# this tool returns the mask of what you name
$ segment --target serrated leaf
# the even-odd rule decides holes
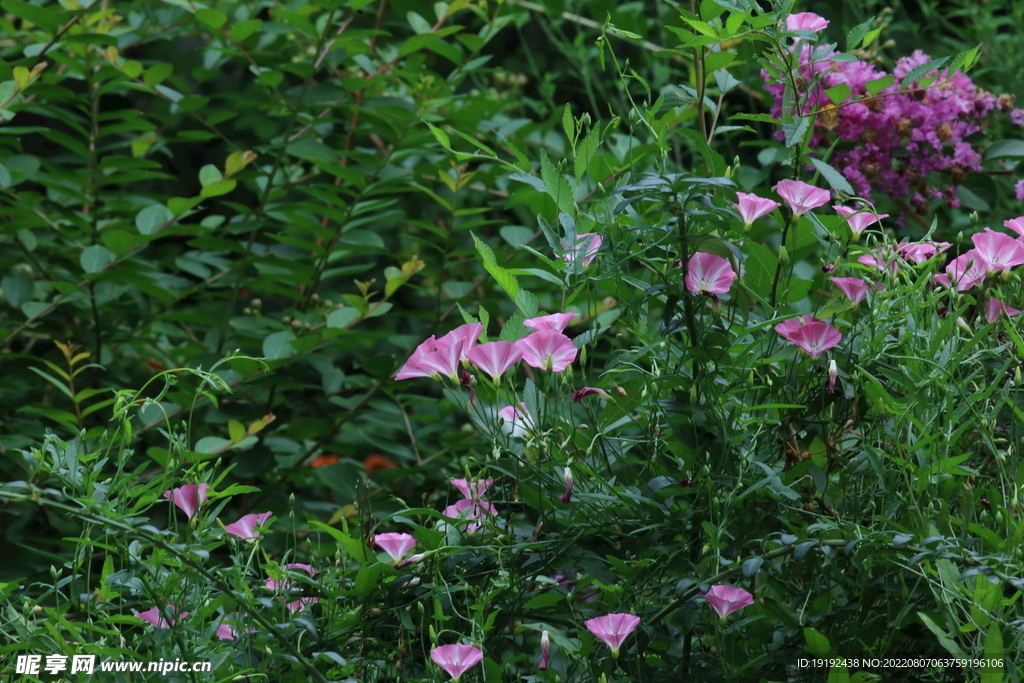
[[[869,94],[873,96],[878,94],[895,83],[894,82],[894,78],[891,74],[881,78],[872,80],[865,83],[865,87]]]
[[[782,123],[782,127],[785,137],[785,141],[786,147],[792,147],[802,141],[807,133],[810,129],[812,116],[799,116],[797,117],[790,117]]]
[[[861,48],[860,44],[864,37],[868,32],[873,27],[875,23],[874,19],[868,19],[868,20],[856,26],[849,31],[846,38],[847,42],[846,49],[850,51]]]
[[[856,194],[854,189],[842,174],[829,164],[817,158],[810,158],[809,160],[816,169],[825,179],[836,192],[852,195]]]
[[[569,214],[574,213],[574,199],[571,188],[568,182],[555,167],[548,157],[545,150],[541,150],[541,177],[547,192],[555,201],[559,211]]]
[[[703,35],[717,39],[719,38],[718,33],[709,23],[697,19],[693,19],[683,16],[683,20],[687,22],[690,26]]]
[[[825,93],[832,102],[837,105],[842,104],[851,94],[851,90],[849,86],[843,82],[833,87],[826,89]]]
[[[949,57],[942,57],[944,58],[935,59],[916,67],[906,74],[901,83],[901,88],[911,88],[915,82],[930,71],[937,69],[949,61]]]
[[[563,111],[562,122],[563,128],[566,134],[567,139],[570,145],[575,145],[575,122],[572,115],[571,107],[567,102]]]

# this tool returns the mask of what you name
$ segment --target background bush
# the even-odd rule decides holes
[[[837,216],[825,206],[782,237],[788,214],[777,212],[746,233],[731,208],[736,190],[768,196],[781,178],[827,183],[807,170],[803,147],[774,140],[776,123],[729,118],[769,111],[757,57],[772,44],[745,36],[705,42],[687,16],[724,28],[729,16],[750,12],[743,29],[766,31],[778,18],[745,2],[664,3],[386,2],[77,3],[4,1],[0,125],[0,354],[0,513],[7,552],[0,555],[0,671],[12,671],[16,653],[86,652],[114,659],[210,659],[219,677],[253,674],[293,680],[442,680],[426,654],[434,645],[469,639],[487,654],[474,679],[607,680],[842,680],[846,670],[794,671],[801,655],[1002,657],[1021,646],[1020,337],[1013,324],[984,324],[979,291],[956,299],[930,285],[935,262],[885,280],[885,291],[854,310],[831,289],[822,264],[837,262],[845,276],[865,274]],[[822,40],[847,47],[847,31],[879,16],[875,55],[886,72],[916,48],[944,58],[983,45],[971,78],[988,91],[1024,97],[1014,31],[1022,16],[1013,3],[810,4],[798,7],[832,20]],[[525,370],[496,390],[479,374],[474,407],[467,389],[393,376],[423,339],[480,320],[490,340],[521,338],[527,317],[563,311],[580,313],[568,331],[581,352],[569,375]],[[965,182],[961,210],[936,203],[904,228],[888,220],[865,246],[932,237],[965,252],[974,232],[1024,213],[1012,196],[1021,150],[1004,155]],[[841,323],[839,393],[828,394],[826,359],[810,360],[772,331],[787,316],[812,313]],[[719,313],[685,289],[681,267],[696,250],[719,253],[744,271]],[[499,479],[487,497],[500,512],[474,533],[442,519],[456,477]],[[610,611],[643,618],[615,667],[582,621]],[[294,561],[316,567],[302,594],[320,601],[294,614],[264,584]],[[402,570],[378,561],[373,533],[411,532],[428,558]],[[743,585],[758,602],[722,626],[699,596],[715,583]],[[207,481],[215,494],[192,523],[162,497],[165,490]],[[1020,665],[1007,656],[1005,666],[915,674],[918,680],[1021,680]],[[276,517],[256,547],[237,542],[218,526],[263,510]],[[521,401],[539,429],[533,439],[510,438],[497,427],[496,409]],[[599,258],[584,270],[556,258],[582,232],[604,236]],[[173,629],[152,629],[132,615],[169,602],[192,613]],[[232,642],[214,639],[218,624],[246,612],[256,632]],[[1022,136],[1004,116],[989,123],[976,148]],[[737,84],[694,77],[694,52],[729,72]],[[716,109],[710,145],[696,120],[703,87]],[[542,630],[555,645],[551,671],[536,671]],[[1021,307],[1020,275],[998,286],[1003,302]],[[585,384],[606,389],[612,400],[569,400]],[[566,465],[577,479],[572,504],[558,503]],[[902,215],[904,204],[874,196],[879,212]]]

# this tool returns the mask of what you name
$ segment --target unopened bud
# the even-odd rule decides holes
[[[786,266],[789,262],[788,252],[784,245],[779,247],[779,254],[778,258],[779,262]]]
[[[956,325],[964,332],[969,335],[973,334],[972,330],[968,324],[962,317],[958,317],[956,321]]]
[[[838,375],[838,370],[836,360],[830,360],[828,368],[829,386],[829,394],[835,393],[835,385]]]
[[[570,468],[568,466],[563,469],[563,477],[565,484],[565,491],[563,495],[558,498],[564,504],[570,504],[573,490],[574,479]]]
[[[980,217],[978,211],[973,211],[969,216],[970,221],[972,225],[976,227],[980,221]]]
[[[537,669],[542,671],[547,670],[549,664],[550,652],[550,643],[549,632],[543,629],[541,639],[541,659]]]

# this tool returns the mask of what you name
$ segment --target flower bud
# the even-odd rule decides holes
[[[570,468],[568,466],[564,468],[563,477],[565,484],[565,493],[558,499],[564,504],[570,504],[573,490],[574,479]]]
[[[547,669],[549,665],[550,649],[549,631],[543,629],[541,639],[541,659],[538,668],[539,670],[543,671]]]
[[[830,360],[828,368],[829,386],[829,394],[835,394],[835,386],[838,375],[838,370],[836,360]]]
[[[778,261],[784,265],[789,265],[789,259],[788,252],[784,245],[779,247]]]
[[[972,330],[968,324],[962,317],[958,317],[956,321],[956,325],[964,332],[969,335],[973,334]]]
[[[978,211],[973,211],[969,216],[970,221],[973,226],[977,227],[980,221],[980,217]]]

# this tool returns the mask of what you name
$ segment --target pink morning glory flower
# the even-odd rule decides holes
[[[563,332],[566,326],[574,319],[581,314],[572,312],[570,313],[561,313],[546,315],[528,319],[523,322],[524,326],[531,328],[536,331],[544,331]]]
[[[1020,237],[1024,237],[1024,216],[1013,219],[1004,221],[1004,227],[1008,228],[1017,233]]]
[[[1024,248],[1019,241],[1003,233],[999,233],[986,228],[984,232],[973,235],[972,239],[976,251],[987,265],[987,273],[1007,270],[1024,262]]]
[[[467,499],[478,499],[495,483],[496,479],[478,479],[470,481],[464,478],[450,480],[452,485]]]
[[[520,401],[520,406],[522,410],[513,406],[507,406],[498,411],[498,416],[504,420],[503,429],[513,438],[527,438],[530,432],[534,431],[535,426],[527,411],[525,404]]]
[[[812,31],[816,32],[824,30],[830,22],[817,14],[810,12],[803,12],[789,15],[786,17],[788,31]]]
[[[843,293],[852,303],[859,303],[865,299],[870,287],[865,281],[858,278],[831,278],[831,280]]]
[[[937,253],[945,251],[952,245],[946,242],[932,243],[910,243],[902,242],[896,246],[898,255],[905,259],[918,265],[936,256]]]
[[[431,377],[433,372],[419,365],[427,353],[432,353],[437,349],[437,345],[435,337],[433,335],[420,344],[400,370],[394,379],[401,380],[419,377]]]
[[[786,321],[776,326],[776,331],[782,336],[799,347],[803,351],[816,358],[825,351],[837,345],[843,336],[833,325],[806,315],[804,318],[811,317],[810,321],[793,325],[791,321]]]
[[[1021,311],[1007,305],[993,297],[989,297],[985,305],[985,315],[987,323],[992,323],[997,321],[1001,314],[1005,313],[1009,318],[1018,315]]]
[[[253,540],[259,537],[259,533],[257,530],[265,524],[267,520],[272,516],[273,512],[267,512],[263,513],[245,515],[235,522],[225,526],[225,531],[245,540]]]
[[[494,505],[485,501],[473,500],[464,498],[445,508],[442,512],[444,516],[455,519],[472,520],[481,520],[489,516],[495,516],[498,512]],[[466,531],[471,532],[480,528],[481,524],[477,523],[466,525]]]
[[[449,346],[438,345],[434,351],[425,353],[418,361],[417,368],[430,374],[424,376],[437,378],[441,376],[450,378],[458,383],[458,373],[462,350],[461,343],[456,343]]]
[[[207,499],[207,492],[210,486],[204,483],[202,484],[191,484],[169,490],[164,492],[163,497],[172,500],[173,504],[186,513],[190,520],[195,518],[198,512],[198,508]]]
[[[416,544],[416,540],[412,535],[405,533],[383,533],[374,535],[374,543],[381,548],[396,562],[400,561]]]
[[[451,644],[433,648],[430,653],[431,660],[452,677],[452,682],[457,683],[466,671],[479,663],[483,658],[483,652],[476,647],[460,644]]]
[[[611,648],[613,658],[617,658],[621,646],[624,641],[636,628],[641,621],[639,617],[626,613],[615,613],[584,621],[585,625],[590,632]]]
[[[829,192],[800,181],[788,180],[782,180],[774,188],[781,198],[785,201],[796,217],[798,217],[807,211],[821,206],[828,203],[830,197]]]
[[[858,241],[865,229],[878,222],[883,218],[888,217],[888,214],[877,215],[869,210],[860,210],[833,204],[833,207],[839,214],[845,218],[853,234],[854,242]]]
[[[266,581],[266,588],[273,591],[282,590],[286,591],[294,589],[295,585],[294,581],[283,580],[279,581],[271,578]],[[315,576],[316,572],[312,566],[306,564],[296,563],[283,565],[282,569],[286,570],[293,569],[299,569],[303,570],[311,577]]]
[[[176,607],[172,604],[168,604],[161,614],[160,608],[154,607],[145,611],[133,615],[157,628],[165,629],[177,623],[177,621],[187,616],[190,612],[183,612],[174,617],[170,615],[176,614]]]
[[[286,607],[289,612],[293,614],[299,611],[303,611],[310,605],[318,602],[318,598],[312,597],[304,597],[297,600],[286,604]]]
[[[216,632],[217,637],[223,640],[235,640],[235,634],[232,628],[227,624],[222,623],[217,629]]]
[[[704,597],[720,616],[724,620],[728,615],[754,603],[753,596],[747,591],[741,588],[723,585],[717,585],[711,587]]]
[[[592,395],[596,395],[603,400],[607,401],[611,399],[611,396],[605,391],[601,389],[592,387],[584,387],[574,393],[572,401],[579,404],[585,396]]]
[[[565,491],[563,495],[558,497],[563,504],[569,504],[571,500],[574,482],[573,475],[569,467],[565,467],[563,473],[563,477],[565,484]]]
[[[792,333],[801,327],[813,321],[817,320],[814,316],[809,315],[802,316],[788,319],[776,325],[775,330],[784,338],[793,342]]]
[[[522,350],[524,362],[533,367],[543,369],[549,369],[555,372],[562,372],[576,358],[577,349],[569,338],[560,332],[548,331],[544,330],[533,333],[514,343]]]
[[[691,292],[702,292],[708,294],[720,294],[728,292],[736,276],[729,261],[721,256],[702,252],[697,252],[689,260],[685,282],[687,289]]]
[[[770,199],[760,197],[754,194],[738,192],[737,197],[739,201],[733,205],[737,210],[744,222],[744,227],[747,228],[756,220],[761,217],[770,213],[780,206],[781,204]]]
[[[478,345],[471,349],[467,354],[469,361],[478,368],[490,375],[493,381],[497,384],[504,373],[515,365],[523,356],[522,349],[511,342],[503,341],[497,341]]]
[[[935,275],[934,279],[944,286],[949,287],[953,283],[957,292],[967,291],[985,279],[988,269],[988,265],[975,249],[966,252],[948,264],[946,268],[946,273]]]
[[[436,341],[437,347],[456,347],[459,352],[459,360],[464,361],[468,359],[468,352],[473,348],[483,331],[483,325],[479,323],[470,323],[459,326]]]
[[[582,233],[577,235],[575,247],[571,247],[563,241],[561,247],[567,251],[562,257],[567,264],[573,264],[580,255],[583,254],[583,260],[582,264],[585,268],[593,261],[600,249],[604,239],[599,235],[595,233]]]
[[[899,268],[896,255],[891,248],[875,248],[871,253],[862,255],[858,258],[858,262],[864,265],[877,268],[880,270],[887,270],[894,275],[898,272]]]

